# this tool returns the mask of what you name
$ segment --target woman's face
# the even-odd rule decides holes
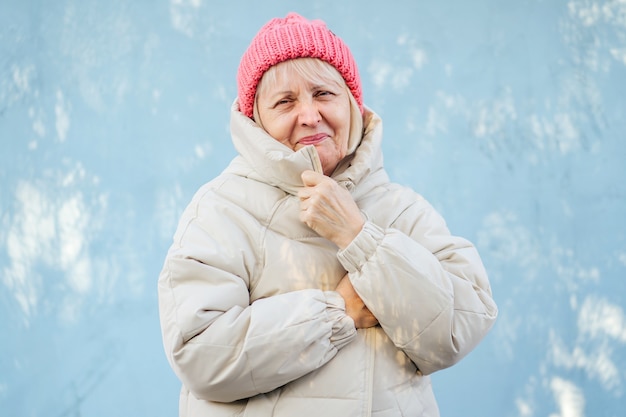
[[[350,130],[350,99],[346,87],[327,77],[319,77],[314,83],[302,75],[291,66],[287,66],[284,71],[278,71],[271,81],[263,80],[266,84],[258,88],[257,106],[260,123],[270,136],[296,151],[307,145],[315,145],[325,175],[330,175],[339,163],[346,155]]]

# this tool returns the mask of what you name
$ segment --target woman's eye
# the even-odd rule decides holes
[[[278,106],[287,104],[291,101],[288,99],[282,99],[278,101],[277,101],[275,106]]]

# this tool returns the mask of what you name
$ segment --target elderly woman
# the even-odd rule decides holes
[[[163,338],[168,360],[182,383],[180,416],[342,416],[439,416],[428,374],[455,364],[472,350],[492,327],[497,314],[488,279],[475,247],[467,240],[451,235],[443,219],[422,196],[389,180],[381,156],[382,122],[375,113],[363,106],[361,84],[356,64],[348,47],[319,20],[309,21],[294,13],[270,21],[259,31],[242,57],[238,73],[238,97],[231,109],[231,135],[238,155],[221,175],[200,188],[183,214],[159,279],[159,304]]]

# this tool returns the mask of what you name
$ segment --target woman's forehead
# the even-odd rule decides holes
[[[282,91],[290,91],[304,87],[308,89],[314,89],[318,87],[330,86],[341,87],[344,83],[342,78],[336,70],[328,65],[330,69],[326,68],[317,64],[294,65],[287,62],[284,62],[271,68],[264,76],[259,84],[259,94],[276,94]]]

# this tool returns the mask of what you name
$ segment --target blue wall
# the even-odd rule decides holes
[[[235,154],[227,131],[229,106],[236,94],[235,73],[242,51],[263,23],[292,9],[323,20],[351,46],[361,69],[366,101],[385,121],[385,161],[392,178],[423,193],[445,216],[452,231],[474,240],[483,256],[502,315],[490,335],[464,362],[433,377],[443,416],[593,417],[622,415],[626,399],[626,2],[618,0],[339,1],[328,0],[260,2],[189,0],[154,1],[108,0],[0,0],[0,416],[174,416],[177,411],[178,382],[167,365],[161,344],[156,301],[156,281],[178,217],[197,187],[217,174]]]

